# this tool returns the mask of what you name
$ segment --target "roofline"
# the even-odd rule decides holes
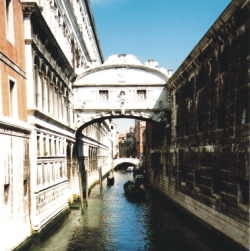
[[[101,60],[102,64],[104,61],[104,60],[102,52],[100,45],[100,41],[97,34],[97,29],[95,24],[94,17],[92,10],[91,11],[89,0],[84,0],[88,14],[90,18],[91,25],[93,28],[93,32],[95,39],[98,50]]]
[[[166,82],[169,79],[167,75],[163,72],[156,68],[149,67],[144,65],[139,65],[125,64],[121,64],[107,65],[103,64],[103,65],[92,68],[90,68],[82,74],[78,75],[77,80],[88,75],[96,72],[105,70],[110,69],[115,69],[124,68],[128,69],[132,68],[136,69],[145,70],[149,72],[152,72],[161,75],[164,79]]]
[[[205,48],[207,48],[212,41],[212,39],[210,35],[211,34],[220,29],[223,24],[230,18],[237,8],[245,2],[246,3],[250,0],[232,0],[222,12],[212,25],[209,28],[199,41],[184,60],[171,77],[169,78],[168,82],[172,87],[172,82],[176,81],[181,74],[186,71],[186,70],[191,62],[195,61],[196,59]]]

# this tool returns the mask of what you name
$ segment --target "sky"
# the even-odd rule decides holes
[[[90,0],[96,26],[97,33],[104,58],[104,59],[113,54],[118,54],[122,53],[133,54],[140,60],[144,62],[149,59],[153,59],[159,62],[159,66],[175,71],[184,60],[221,13],[231,1],[229,0]],[[126,120],[120,120],[125,124],[132,124]]]
[[[122,118],[118,119],[113,119],[114,122],[117,126],[119,134],[120,133],[122,133],[129,132],[129,128],[132,126],[133,128],[135,123],[134,119],[127,119]]]

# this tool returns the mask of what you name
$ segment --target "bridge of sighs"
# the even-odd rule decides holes
[[[111,56],[100,66],[88,70],[78,77],[74,85],[74,109],[77,115],[77,127],[79,131],[91,123],[109,118],[136,118],[144,120],[150,120],[158,122],[166,121],[168,112],[170,108],[166,83],[171,73],[164,68],[160,68],[154,60],[149,60],[143,65],[134,55],[120,54]]]
[[[159,67],[156,61],[150,60],[143,64],[134,55],[120,54],[111,56],[100,66],[94,68],[90,68],[77,78],[73,87],[74,95],[74,110],[77,116],[76,129],[77,150],[80,168],[80,182],[84,182],[81,186],[82,190],[81,195],[85,199],[88,195],[88,173],[85,165],[87,153],[87,149],[84,145],[82,138],[84,138],[83,129],[96,122],[101,122],[107,119],[118,118],[133,118],[143,120],[152,121],[158,123],[170,123],[169,118],[170,111],[169,92],[166,84],[171,73],[165,69]]]

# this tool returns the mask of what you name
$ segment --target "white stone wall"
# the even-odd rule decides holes
[[[101,58],[96,45],[97,41],[96,41],[93,28],[91,24],[91,18],[88,13],[86,3],[85,1],[52,0],[50,1],[39,1],[39,6],[42,7],[42,14],[48,25],[55,37],[59,45],[62,49],[66,56],[69,62],[72,62],[73,57],[72,50],[72,42],[74,43],[74,47],[80,58],[79,63],[77,71],[81,71],[88,66],[93,66],[97,65],[101,63]],[[88,52],[89,56],[86,55]]]
[[[91,59],[91,64],[88,64],[94,66],[101,64],[100,57],[98,50],[96,46],[96,42],[94,36],[93,27],[91,26],[91,22],[92,16],[91,11],[89,8],[90,13],[89,14],[87,9],[86,2],[86,1],[81,0],[79,1],[71,1],[73,5],[75,16],[76,16],[80,31],[82,35]]]
[[[28,122],[31,126],[30,149],[31,209],[31,226],[32,230],[39,231],[45,227],[48,222],[68,207],[68,201],[72,201],[75,196],[79,195],[78,165],[76,162],[76,156],[73,156],[73,145],[75,141],[75,136],[72,103],[72,83],[74,75],[90,66],[93,66],[101,62],[101,56],[98,50],[98,46],[94,32],[94,28],[91,22],[91,17],[85,1],[52,0],[50,1],[38,1],[22,0],[24,7],[25,39],[33,42],[37,46],[34,46],[30,43],[26,43],[25,48],[27,80],[27,87],[28,107],[29,111]],[[59,52],[55,57],[49,43],[53,44],[52,48]],[[48,27],[50,31],[47,34],[43,34]],[[44,37],[47,37],[48,43],[44,42]],[[34,16],[40,19],[42,20],[34,20]],[[37,26],[37,21],[41,26]],[[65,67],[61,64],[65,62]],[[58,46],[56,49],[56,42]]]
[[[159,67],[144,65],[133,55],[121,54],[111,56],[100,66],[90,69],[86,71],[78,77],[73,86],[74,98],[74,108],[77,112],[79,124],[89,121],[97,117],[102,117],[110,115],[113,116],[117,113],[121,115],[130,115],[141,118],[151,119],[159,121],[164,119],[164,113],[170,108],[168,98],[168,91],[166,85],[169,75]]]
[[[87,188],[93,187],[91,186],[100,180],[100,172],[102,176],[103,176],[109,172],[113,167],[113,155],[112,157],[113,149],[113,129],[111,129],[112,123],[105,121],[101,123],[96,123],[89,126],[83,130],[83,134],[89,138],[83,138],[84,149],[85,167],[87,171],[88,178],[87,184]],[[90,150],[91,147],[91,152]]]
[[[29,154],[32,156],[31,163],[31,174],[32,184],[31,188],[32,202],[32,229],[39,231],[54,217],[60,212],[68,207],[68,202],[71,196],[71,187],[69,184],[70,181],[68,177],[66,147],[67,149],[67,131],[56,127],[49,124],[48,124],[41,128],[34,127],[30,143],[34,147]]]
[[[29,158],[28,154],[29,148],[29,144],[28,135],[18,131],[18,129],[8,128],[0,128],[1,155],[0,153],[0,223],[1,245],[1,250],[8,251],[6,250],[11,250],[31,234],[30,223],[30,215],[29,186],[30,182],[29,177]]]
[[[74,98],[76,101],[74,108],[76,109],[80,108],[85,109],[85,113],[88,110],[107,111],[119,109],[134,110],[132,111],[141,110],[146,110],[159,109],[160,103],[162,109],[167,107],[166,101],[167,93],[164,87],[154,87],[138,85],[139,86],[116,86],[84,87],[75,89],[75,94]],[[102,96],[102,91],[108,91],[108,97],[106,98]],[[140,91],[143,92],[145,91],[145,98],[140,95]],[[121,91],[125,93],[124,95],[121,95]]]

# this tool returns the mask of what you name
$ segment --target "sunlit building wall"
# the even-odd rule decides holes
[[[30,177],[31,205],[30,212],[31,230],[38,231],[44,229],[51,220],[59,215],[68,208],[68,202],[79,196],[79,182],[78,177],[79,171],[77,163],[77,153],[75,147],[75,129],[76,115],[73,111],[73,95],[72,86],[79,72],[83,72],[89,67],[101,64],[102,57],[95,31],[93,19],[87,1],[69,1],[63,0],[41,1],[34,1],[22,0],[23,18],[19,20],[24,26],[25,58],[25,65],[27,84],[27,97],[28,120],[31,130],[29,155],[30,159]]]

